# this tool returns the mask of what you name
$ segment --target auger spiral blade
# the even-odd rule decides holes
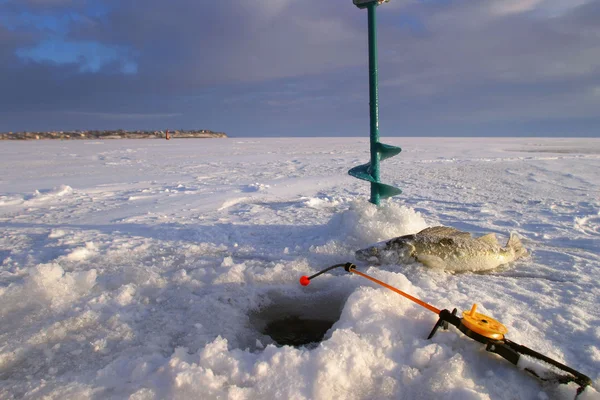
[[[370,162],[368,163],[351,168],[348,172],[353,177],[370,182],[377,192],[380,199],[388,198],[402,193],[402,190],[393,186],[381,183],[373,175],[373,170]],[[381,143],[377,143],[376,146],[380,161],[393,157],[401,152],[401,148],[399,147],[388,145]]]

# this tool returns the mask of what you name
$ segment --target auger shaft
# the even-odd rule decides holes
[[[377,183],[380,183],[380,174],[379,167],[380,155],[378,150],[379,136],[378,81],[377,35],[376,22],[376,11],[377,3],[372,3],[367,7],[368,13],[368,36],[369,58],[369,94],[370,116],[370,173],[375,181],[370,183],[371,195],[370,202],[377,205],[380,205],[380,195]]]

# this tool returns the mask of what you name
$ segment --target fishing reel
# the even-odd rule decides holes
[[[478,306],[474,303],[470,311],[464,311],[461,319],[457,314],[456,308],[451,312],[446,309],[441,310],[375,278],[356,270],[356,266],[350,262],[331,266],[311,276],[302,276],[299,283],[304,286],[309,285],[312,279],[330,270],[342,267],[348,272],[356,274],[397,293],[437,314],[439,318],[429,335],[427,339],[431,339],[440,327],[446,330],[449,325],[453,325],[469,338],[486,345],[485,351],[497,354],[517,366],[522,354],[544,362],[566,373],[567,374],[556,374],[551,378],[546,377],[529,368],[524,369],[542,381],[555,381],[561,384],[575,383],[579,386],[575,399],[584,391],[587,386],[592,384],[591,379],[580,372],[529,348],[511,341],[504,336],[509,331],[502,323],[486,315],[476,312]]]
[[[497,354],[517,366],[522,354],[545,362],[568,374],[556,374],[551,378],[542,376],[530,368],[525,368],[526,371],[544,381],[554,380],[561,384],[575,383],[580,386],[577,391],[576,398],[584,391],[585,387],[592,384],[591,379],[582,373],[525,346],[515,343],[504,337],[508,330],[503,324],[488,316],[475,312],[478,305],[474,304],[471,310],[463,312],[463,318],[458,318],[456,308],[451,312],[445,309],[440,311],[438,320],[427,339],[432,338],[440,327],[447,330],[450,323],[470,338],[486,345],[485,351]]]

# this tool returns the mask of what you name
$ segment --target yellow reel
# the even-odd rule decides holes
[[[476,312],[477,304],[473,304],[471,311],[463,311],[462,325],[472,331],[487,338],[495,340],[500,340],[504,339],[504,336],[509,330],[500,322],[488,316]]]

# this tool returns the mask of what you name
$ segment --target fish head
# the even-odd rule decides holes
[[[378,245],[374,245],[363,249],[358,250],[354,253],[357,260],[368,262],[378,262],[381,254],[382,248],[377,246]]]
[[[405,237],[399,237],[385,242],[381,242],[355,252],[356,260],[381,264],[402,262],[412,257],[415,249],[410,239]]]

